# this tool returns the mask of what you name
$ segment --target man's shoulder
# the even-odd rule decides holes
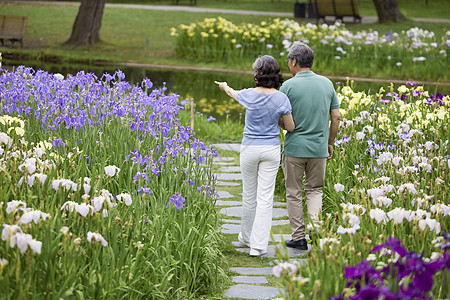
[[[318,80],[321,80],[325,82],[330,83],[332,84],[331,80],[328,78],[322,75],[314,73],[314,74]]]
[[[283,82],[282,86],[284,85],[288,85],[292,84],[297,80],[299,79],[295,77],[295,76],[293,77],[292,77],[288,79]]]

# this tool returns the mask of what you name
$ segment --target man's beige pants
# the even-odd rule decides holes
[[[282,162],[282,167],[285,177],[286,197],[288,213],[292,232],[292,239],[295,241],[305,238],[305,225],[303,215],[302,197],[303,183],[303,175],[305,175],[305,190],[308,212],[312,220],[316,225],[319,221],[318,216],[322,209],[322,190],[324,183],[326,164],[326,158],[302,158],[287,156],[283,155]]]

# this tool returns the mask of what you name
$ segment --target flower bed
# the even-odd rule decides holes
[[[307,43],[315,52],[314,70],[331,74],[355,74],[369,76],[375,76],[379,71],[384,78],[409,78],[432,79],[448,82],[449,76],[447,71],[448,59],[447,53],[450,45],[450,31],[437,34],[416,27],[400,33],[389,31],[384,34],[376,31],[364,31],[352,32],[343,25],[338,23],[331,25],[324,24],[320,26],[311,23],[303,24],[287,19],[283,20],[277,19],[259,24],[244,23],[237,25],[221,17],[205,19],[199,22],[172,28],[170,33],[177,38],[177,53],[183,56],[198,60],[221,61],[232,63],[238,61],[243,62],[253,59],[259,55],[269,54],[280,60],[280,65],[285,66],[286,51],[294,41],[301,41]]]
[[[285,262],[274,269],[276,275],[283,278],[283,287],[294,300],[300,296],[306,299],[378,299],[383,296],[387,299],[424,299],[428,297],[435,299],[447,299],[450,295],[450,274],[449,235],[444,233],[450,231],[450,205],[448,193],[450,189],[450,151],[448,127],[450,111],[450,97],[431,93],[411,82],[396,88],[392,85],[385,92],[384,87],[374,94],[353,91],[351,87],[345,85],[337,91],[341,106],[342,123],[335,144],[334,157],[328,162],[322,222],[316,229],[309,225],[313,240],[312,250],[308,256],[308,265],[300,267]]]
[[[179,107],[177,95],[166,95],[164,90],[151,90],[152,82],[146,78],[140,86],[132,86],[124,80],[124,73],[106,74],[99,79],[94,75],[81,72],[68,78],[19,66],[15,72],[0,71],[0,222],[2,226],[2,240],[0,244],[0,298],[5,299],[30,299],[71,297],[76,298],[179,298],[211,292],[225,276],[219,265],[221,255],[218,217],[214,208],[215,196],[210,169],[212,157],[217,155],[217,150],[208,148],[195,137],[191,129],[181,125],[178,118]]]

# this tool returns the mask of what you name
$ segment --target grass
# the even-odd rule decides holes
[[[263,7],[265,11],[286,12],[293,12],[294,0],[246,0],[242,1],[238,0],[223,0],[217,1],[197,0],[197,7],[224,9],[255,10],[262,10],[258,8]],[[445,0],[436,0],[428,1],[428,5],[426,0],[399,0],[399,8],[404,15],[410,18],[420,17],[427,18],[433,17],[438,18],[448,18],[448,10],[443,9],[443,7],[448,7],[449,3]],[[358,0],[358,7],[359,13],[363,16],[377,16],[376,11],[372,0]],[[109,0],[108,3],[150,4],[155,5],[170,5],[174,2],[171,0],[148,1],[146,0]],[[190,1],[185,0],[178,2],[182,5],[190,5]],[[309,2],[306,0],[302,0],[298,2]]]
[[[227,117],[221,122],[207,121],[206,116],[198,114],[194,114],[194,131],[196,132],[197,136],[201,136],[203,140],[207,143],[225,143],[240,142],[242,139],[243,123],[243,119],[234,121]],[[189,108],[180,114],[181,123],[185,125],[190,125],[190,119],[191,117]],[[237,162],[239,162],[239,158],[237,158]],[[229,152],[237,153],[233,151]]]
[[[105,8],[100,35],[104,42],[93,48],[85,47],[73,48],[60,46],[69,37],[78,8],[74,6],[60,7],[62,6],[42,5],[6,4],[1,3],[0,7],[3,14],[20,15],[28,15],[28,25],[23,49],[12,48],[2,49],[4,59],[3,64],[7,65],[9,60],[17,59],[24,63],[28,60],[76,64],[77,63],[89,64],[97,61],[118,62],[128,62],[175,65],[179,65],[241,70],[249,70],[249,64],[241,62],[208,62],[194,61],[179,57],[175,53],[175,39],[170,34],[170,28],[183,24],[188,24],[202,20],[207,17],[215,17],[218,13],[191,13],[175,11],[170,12],[116,8]],[[407,21],[393,24],[348,25],[348,28],[353,31],[372,29],[384,33],[390,30],[397,31],[405,30],[417,26],[441,34],[448,30],[448,24]],[[440,3],[440,11],[446,11],[445,7],[449,6],[448,1],[432,1],[427,8],[423,8],[420,3],[426,2],[417,0],[408,5],[404,5],[406,1],[400,2],[401,7],[405,6],[405,10],[418,11],[422,16],[445,17],[435,12],[436,3]],[[220,14],[237,25],[243,22],[258,23],[264,20],[271,21],[269,16]],[[225,5],[229,8],[240,8],[231,0],[225,1],[199,2],[198,6]],[[363,0],[360,6],[362,14],[373,14],[373,8],[370,9],[371,1]],[[354,74],[341,74],[342,70],[321,70],[324,75],[348,75],[357,76],[360,72],[356,69]],[[372,73],[371,77],[383,78],[383,69]],[[264,9],[270,9],[269,3],[275,5],[281,5],[277,2],[264,1]],[[262,7],[254,4],[259,1],[254,1],[252,7]],[[158,5],[165,2],[153,2]]]

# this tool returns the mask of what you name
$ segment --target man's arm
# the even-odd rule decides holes
[[[341,119],[340,115],[339,108],[335,109],[331,109],[330,111],[331,121],[329,131],[328,149],[329,155],[327,158],[328,161],[333,155],[333,151],[334,141],[336,137],[340,123]]]
[[[295,128],[295,124],[291,113],[290,114],[284,115],[279,119],[281,119],[283,124],[282,128],[285,130],[290,131],[288,132],[293,132]],[[280,121],[279,122],[280,124]]]
[[[281,116],[278,121],[278,122],[279,128],[280,126],[283,130],[287,130],[286,129],[284,125],[284,121],[282,116]]]

